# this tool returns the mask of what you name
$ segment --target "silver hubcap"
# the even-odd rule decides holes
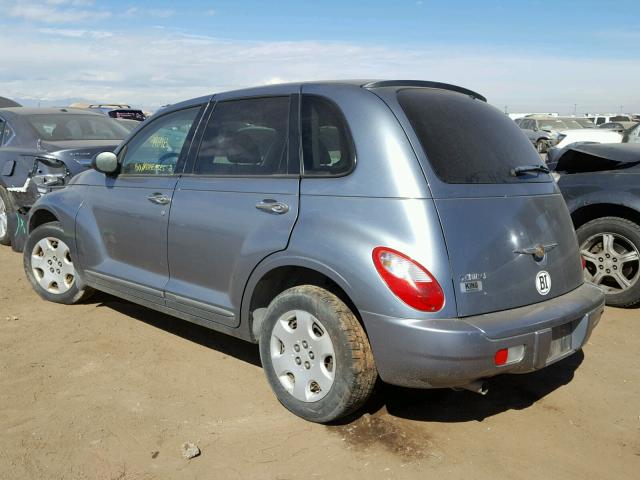
[[[585,279],[598,285],[607,293],[611,294],[620,293],[630,288],[637,282],[640,275],[640,254],[637,247],[622,235],[609,232],[595,235],[586,240],[581,247],[581,253],[586,262],[586,267],[584,271]]]
[[[37,242],[32,251],[31,258],[31,265],[32,271],[37,281],[41,287],[49,293],[58,294],[62,294],[68,291],[73,285],[75,281],[75,270],[71,260],[69,247],[62,241],[53,237],[47,237]]]
[[[1,196],[0,198],[0,238],[4,238],[7,233],[8,227],[8,219],[6,210],[6,206]]]
[[[286,313],[277,320],[271,335],[270,345],[271,361],[276,374],[283,388],[298,400],[305,402],[315,402],[325,397],[329,392],[334,382],[336,365],[334,347],[331,339],[327,331],[319,320],[309,313],[301,310],[294,310]]]

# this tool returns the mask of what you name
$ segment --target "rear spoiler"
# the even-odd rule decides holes
[[[465,88],[450,84],[438,82],[414,80],[388,80],[386,81],[377,81],[368,83],[363,85],[364,88],[401,87],[413,87],[432,88],[452,91],[470,96],[471,97],[487,103],[487,99],[483,96],[475,92]]]

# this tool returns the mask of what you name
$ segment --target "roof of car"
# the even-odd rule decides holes
[[[88,110],[68,108],[48,108],[26,107],[11,107],[9,108],[0,108],[0,112],[8,112],[18,116],[29,115],[52,114],[56,114],[63,113],[68,114],[91,115],[104,116],[102,115]]]
[[[486,98],[478,93],[460,86],[439,82],[416,80],[387,80],[365,79],[347,79],[343,80],[334,80],[312,81],[285,83],[280,85],[298,86],[309,85],[348,85],[370,89],[388,87],[395,87],[399,88],[406,87],[418,87],[439,89],[458,92],[486,102]],[[267,89],[275,85],[266,85],[243,89],[221,92],[219,93],[242,93],[246,91],[257,92],[263,88]]]

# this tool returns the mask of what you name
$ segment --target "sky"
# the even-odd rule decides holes
[[[347,1],[205,1],[195,0],[138,2],[123,0],[0,0],[0,94],[33,105],[60,105],[73,100],[126,103],[151,109],[197,96],[268,83],[350,78],[435,80],[460,85],[483,94],[494,105],[509,112],[610,113],[640,111],[640,8],[636,0],[474,1],[389,0]]]

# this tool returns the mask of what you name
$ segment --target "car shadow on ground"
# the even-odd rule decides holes
[[[502,375],[488,379],[489,391],[485,396],[469,391],[456,391],[449,389],[422,390],[397,387],[385,384],[381,385],[369,404],[365,407],[365,412],[373,414],[385,409],[392,416],[419,421],[436,422],[454,422],[481,421],[488,417],[510,410],[519,410],[527,408],[557,389],[569,383],[573,378],[575,371],[584,360],[584,353],[580,351],[557,363],[541,370],[527,374],[515,375]]]
[[[489,379],[489,392],[484,396],[468,391],[455,391],[448,389],[423,390],[397,387],[380,382],[370,401],[358,413],[333,424],[343,425],[356,421],[365,414],[376,415],[385,412],[394,417],[427,422],[456,422],[479,421],[506,411],[525,409],[572,380],[575,372],[584,359],[584,352],[579,352],[540,371],[521,375],[502,375]],[[97,293],[89,302],[110,308],[154,327],[256,366],[262,366],[257,345],[191,323],[103,293]]]
[[[104,306],[152,326],[214,350],[233,357],[250,364],[261,367],[259,352],[257,345],[212,330],[148,308],[118,298],[98,291],[87,303],[97,303],[99,307]]]

